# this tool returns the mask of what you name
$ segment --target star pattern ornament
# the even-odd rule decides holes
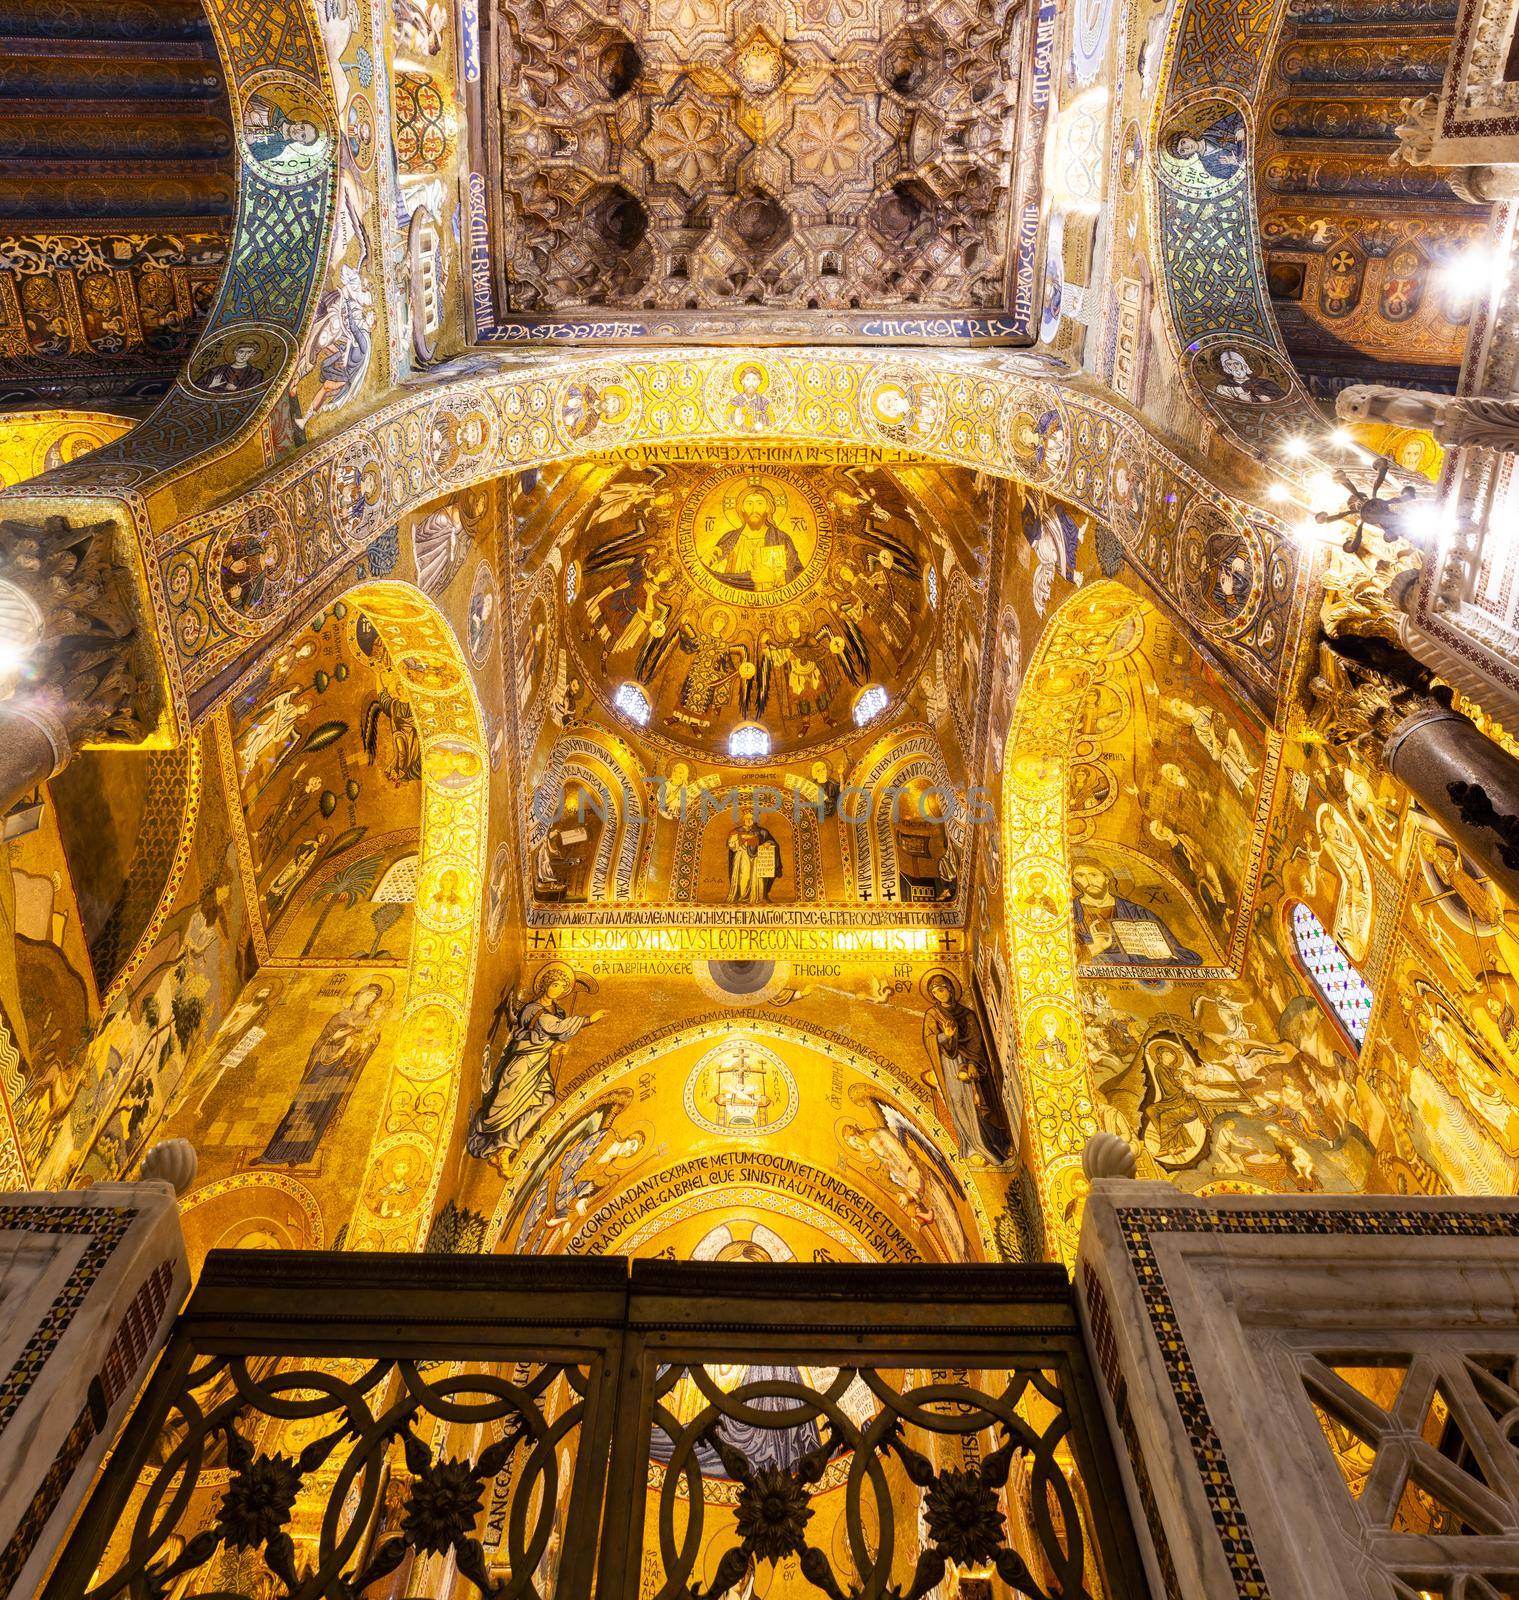
[[[780,143],[791,162],[794,181],[813,184],[827,191],[846,187],[863,188],[869,185],[875,156],[883,143],[878,129],[872,126],[857,100],[846,99],[836,85],[830,83],[815,100],[797,107],[792,123]]]
[[[732,142],[739,136],[722,109],[704,102],[688,91],[673,103],[657,107],[642,147],[650,162],[656,182],[676,187],[692,198],[723,183],[726,165],[732,160]]]
[[[801,0],[785,13],[712,5],[704,0],[655,0],[643,24],[626,17],[612,40],[569,0],[539,0],[534,27],[517,30],[488,135],[494,140],[505,205],[489,208],[506,303],[515,315],[598,306],[606,311],[751,314],[955,308],[1026,320],[1031,301],[1010,297],[1009,278],[1032,280],[1034,254],[1014,248],[1015,187],[1007,182],[1009,156],[1021,139],[1020,76],[1003,69],[1015,13],[1004,0],[948,0],[927,20],[862,0]]]

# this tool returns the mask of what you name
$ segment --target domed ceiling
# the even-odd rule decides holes
[[[572,650],[581,682],[615,721],[671,748],[708,756],[743,753],[729,738],[743,724],[761,725],[774,759],[820,749],[853,735],[885,690],[885,707],[873,715],[882,725],[906,699],[925,665],[938,584],[923,506],[886,470],[768,463],[664,466],[593,465],[583,485],[586,506],[564,555]]]

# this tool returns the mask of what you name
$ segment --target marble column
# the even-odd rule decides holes
[[[1405,785],[1468,855],[1495,879],[1511,900],[1519,900],[1519,762],[1459,713],[1433,705],[1412,714],[1395,729],[1382,749],[1386,769]]]
[[[140,743],[150,724],[154,688],[143,671],[132,578],[117,556],[118,529],[111,520],[77,524],[60,515],[37,520],[0,520],[0,814],[65,765],[82,744],[100,742]]]

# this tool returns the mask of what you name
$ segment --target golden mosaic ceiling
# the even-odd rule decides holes
[[[996,310],[1010,304],[1015,261],[1014,149],[1026,12],[1013,0],[952,0],[925,11],[902,0],[757,0],[666,0],[609,7],[602,16],[559,0],[533,0],[497,14],[492,165],[496,175],[498,289],[504,309],[528,314],[588,307],[706,311],[732,306],[856,310],[920,307]]]
[[[939,579],[926,529],[932,515],[889,471],[788,465],[768,462],[653,466],[590,462],[545,478],[518,506],[528,523],[524,547],[533,549],[535,524],[571,532],[565,553],[571,647],[580,681],[614,721],[676,749],[717,757],[730,753],[729,738],[742,724],[761,724],[777,758],[834,745],[858,734],[857,714],[876,728],[904,705],[921,673],[934,633]],[[878,701],[884,689],[887,709],[872,719],[859,709]]]

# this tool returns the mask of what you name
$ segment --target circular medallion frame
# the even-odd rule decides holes
[[[293,74],[279,70],[257,73],[242,87],[237,145],[246,163],[263,180],[279,188],[298,188],[324,179],[333,164],[336,138],[319,86]]]
[[[704,1053],[695,1063],[687,1077],[683,1094],[683,1108],[693,1125],[707,1132],[728,1138],[763,1139],[781,1131],[793,1121],[799,1108],[799,1094],[794,1074],[778,1054],[753,1040],[745,1038],[744,1049],[752,1057],[756,1067],[776,1074],[785,1090],[785,1103],[775,1118],[761,1126],[746,1126],[740,1121],[718,1121],[703,1110],[701,1102],[703,1080],[720,1072],[719,1059],[732,1053],[734,1045],[724,1043]]]
[[[681,507],[677,531],[677,551],[688,578],[702,592],[729,606],[767,608],[789,604],[812,588],[826,570],[834,541],[832,520],[820,495],[806,477],[792,469],[767,465],[745,472],[726,464],[708,470],[696,481]]]

